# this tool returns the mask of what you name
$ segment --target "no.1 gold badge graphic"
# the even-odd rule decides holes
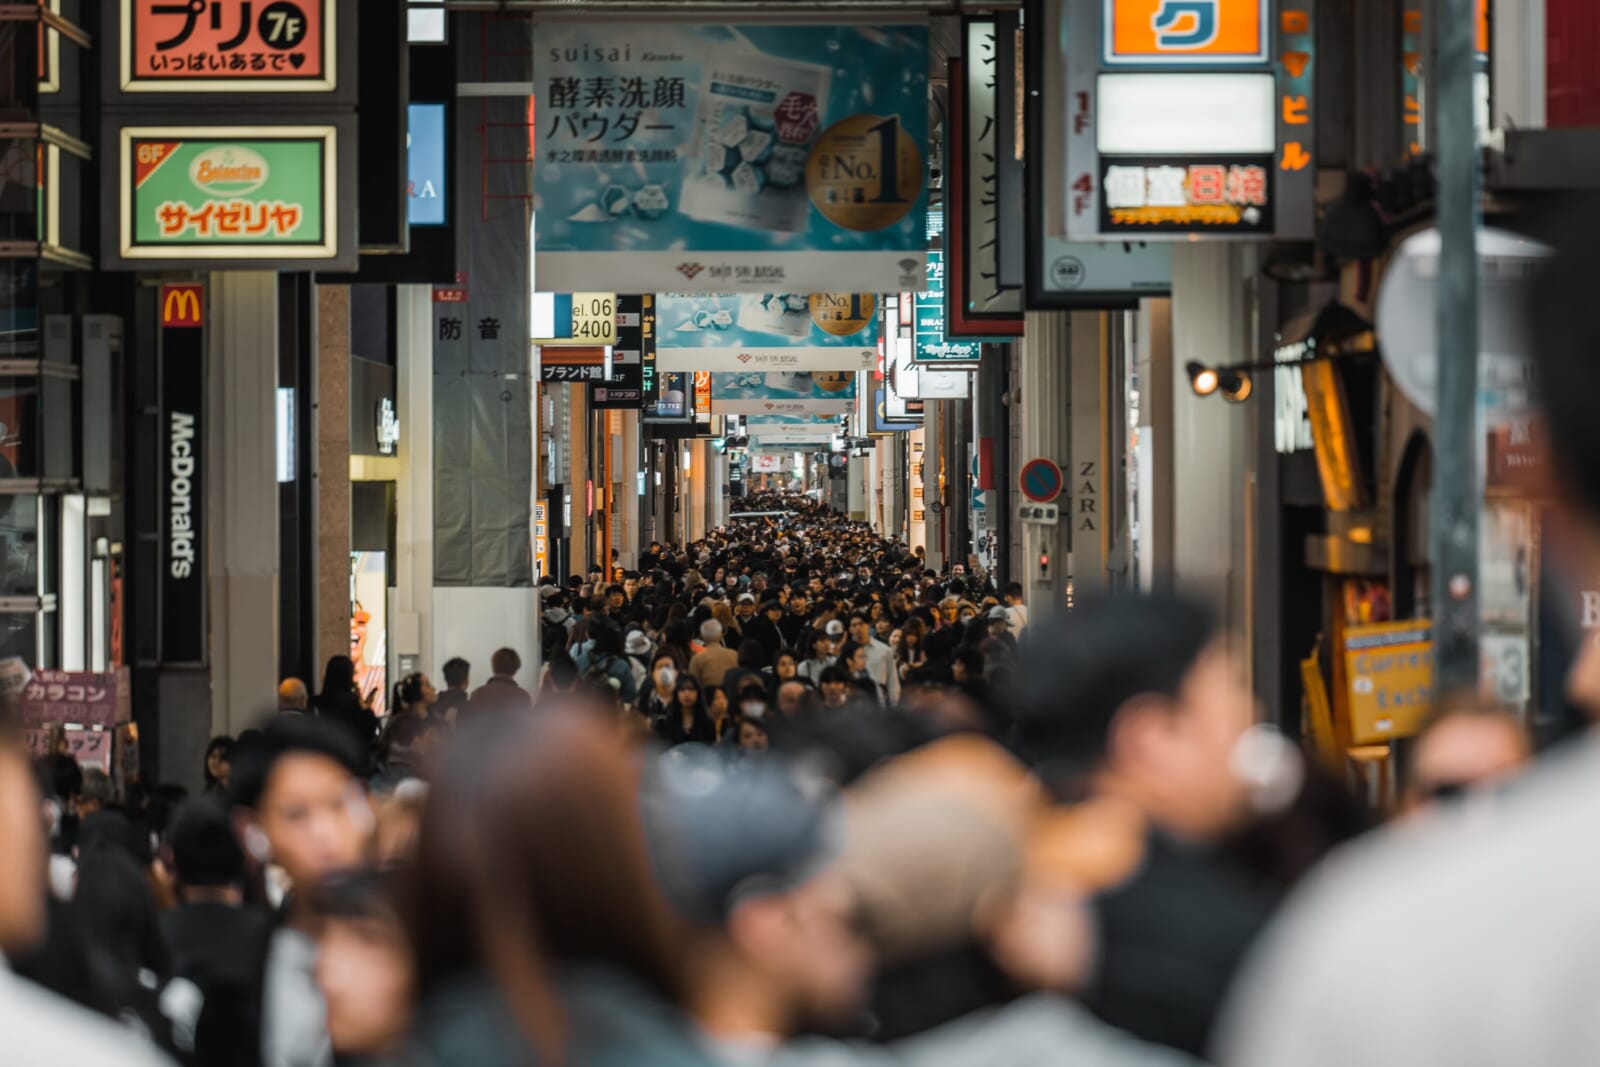
[[[877,231],[893,225],[909,212],[922,192],[923,160],[916,143],[901,127],[899,116],[853,115],[824,130],[812,148],[806,167],[806,185],[813,204],[827,219],[844,228],[859,231]]]
[[[842,337],[857,333],[871,323],[876,311],[876,295],[855,293],[814,293],[809,296],[810,318],[821,330],[830,335]]]

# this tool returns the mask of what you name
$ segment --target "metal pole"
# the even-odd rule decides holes
[[[1476,6],[1474,0],[1435,0],[1433,25],[1437,58],[1431,91],[1437,137],[1437,223],[1441,238],[1437,296],[1438,367],[1435,436],[1436,478],[1433,493],[1434,564],[1432,593],[1436,639],[1436,685],[1440,690],[1477,685],[1479,674],[1478,540],[1481,497],[1478,474],[1477,391],[1479,339],[1477,231],[1478,221],[1478,157],[1474,119],[1474,80]]]

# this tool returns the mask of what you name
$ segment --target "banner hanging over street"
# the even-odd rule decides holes
[[[536,28],[535,277],[569,289],[650,290],[668,277],[690,292],[761,292],[778,287],[802,290],[904,291],[920,288],[926,244],[928,133],[927,26],[920,24],[881,26],[804,24],[540,23]]]
[[[875,361],[880,328],[877,297],[869,293],[767,293],[759,294],[663,294],[659,299],[658,367],[668,370],[779,370],[791,372],[848,371],[870,368]]]
[[[856,374],[852,371],[832,372],[757,372],[713,373],[711,408],[714,414],[835,415],[850,413],[854,406],[856,391]]]

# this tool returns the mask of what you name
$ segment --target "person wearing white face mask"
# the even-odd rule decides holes
[[[674,704],[674,692],[679,672],[679,662],[676,653],[669,649],[661,649],[650,660],[649,687],[642,690],[638,703],[639,713],[652,725],[666,717]]]

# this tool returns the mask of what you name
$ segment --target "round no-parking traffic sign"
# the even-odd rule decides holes
[[[1027,462],[1021,469],[1019,477],[1019,486],[1022,493],[1028,500],[1038,503],[1050,503],[1057,499],[1063,489],[1063,475],[1058,465],[1049,459],[1037,458]]]

